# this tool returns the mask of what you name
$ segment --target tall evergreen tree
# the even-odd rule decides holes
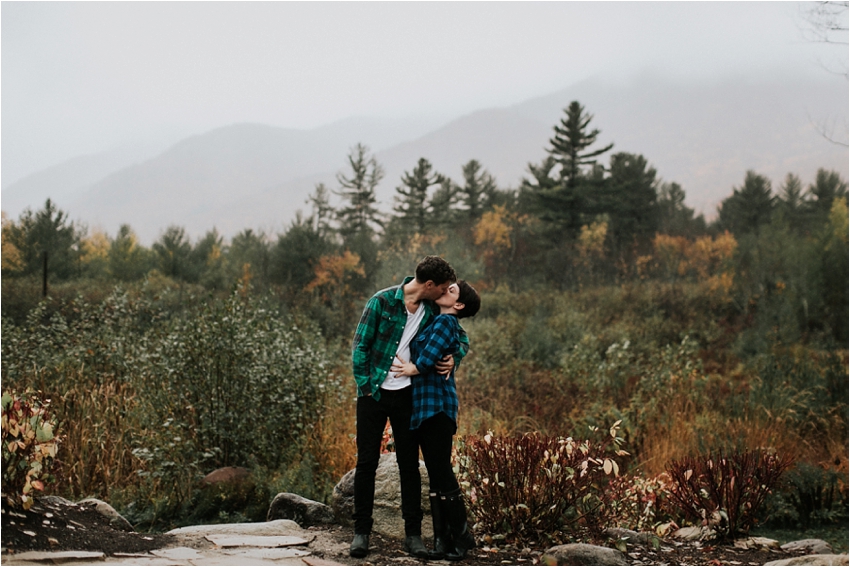
[[[408,233],[417,233],[422,234],[426,232],[428,224],[428,212],[429,191],[431,187],[442,183],[443,175],[432,171],[433,166],[426,158],[420,158],[415,168],[410,172],[405,172],[402,176],[402,184],[396,188],[394,211],[398,214],[398,218]]]
[[[352,174],[348,178],[341,172],[336,175],[341,188],[338,193],[348,204],[338,211],[338,218],[340,225],[340,231],[345,239],[357,234],[367,234],[372,235],[378,229],[383,228],[382,216],[376,205],[377,200],[375,190],[384,175],[384,170],[377,162],[374,156],[369,156],[369,147],[358,143],[349,154],[348,159]]]
[[[158,241],[154,243],[152,248],[156,258],[159,270],[168,277],[189,281],[191,274],[191,259],[192,247],[183,227],[172,225],[167,228]]]
[[[115,238],[111,241],[108,257],[108,270],[111,276],[121,281],[135,281],[143,277],[152,267],[150,253],[147,249],[139,245],[137,237],[128,224],[122,224]]]
[[[779,189],[779,194],[776,201],[776,211],[792,230],[799,231],[804,230],[806,204],[804,196],[802,183],[799,177],[792,173],[788,173],[783,183]]]
[[[291,292],[298,292],[304,289],[314,278],[314,269],[322,256],[330,253],[334,250],[334,246],[320,230],[313,218],[304,219],[299,212],[285,233],[278,236],[278,240],[271,252],[271,264],[270,277],[273,282],[287,286]]]
[[[775,204],[775,198],[771,192],[771,182],[765,177],[750,170],[746,173],[744,184],[739,188],[733,188],[733,194],[721,202],[719,209],[718,223],[721,229],[730,230],[735,236],[758,231],[759,227],[770,222]]]
[[[76,264],[79,257],[81,232],[68,219],[67,213],[57,208],[54,202],[48,198],[43,209],[33,213],[31,209],[25,209],[18,222],[9,225],[7,233],[9,241],[20,253],[21,275],[42,274],[44,262],[44,254],[47,253],[49,276],[64,279],[74,276]]]
[[[566,116],[554,127],[555,135],[550,141],[551,147],[547,150],[557,161],[561,166],[561,179],[565,181],[567,187],[572,188],[578,185],[583,166],[592,166],[597,163],[595,158],[608,151],[613,147],[613,143],[595,150],[587,150],[595,144],[600,131],[596,129],[588,131],[589,124],[594,116],[586,113],[584,107],[577,101],[573,101],[565,110]]]
[[[262,285],[269,281],[270,265],[270,254],[268,238],[263,231],[255,232],[251,229],[245,229],[232,238],[228,251],[227,260],[229,279],[233,280],[248,275],[253,283]]]
[[[314,192],[308,197],[308,201],[312,206],[312,214],[310,219],[316,232],[324,237],[329,237],[333,232],[332,222],[335,212],[330,203],[330,191],[322,182],[315,186]]]
[[[492,200],[497,189],[495,178],[486,171],[477,160],[473,159],[462,166],[462,172],[464,184],[458,188],[459,199],[462,206],[461,213],[466,223],[473,224],[478,220]]]
[[[815,181],[808,188],[807,193],[808,201],[807,206],[809,214],[816,226],[822,226],[827,220],[834,200],[838,198],[847,198],[848,194],[848,183],[842,180],[839,173],[821,168],[817,172]]]
[[[459,187],[449,178],[444,176],[441,181],[440,185],[433,194],[429,202],[429,225],[435,229],[442,229],[450,227],[456,223],[458,212],[456,209],[459,199]]]
[[[702,235],[706,229],[706,224],[703,215],[695,216],[694,209],[687,207],[684,202],[686,195],[685,190],[677,183],[661,183],[658,188],[658,198],[659,222],[658,231],[664,234],[676,236],[686,236],[691,237]]]
[[[522,178],[520,190],[520,202],[523,207],[542,221],[546,227],[544,231],[553,242],[561,242],[571,239],[577,234],[582,224],[583,201],[580,194],[573,188],[569,188],[560,180],[553,176],[553,171],[558,164],[556,158],[550,154],[539,164],[528,163],[528,169],[532,179]]]
[[[645,158],[641,155],[618,153],[611,156],[610,165],[610,175],[605,184],[603,212],[608,214],[610,225],[610,232],[615,249],[622,251],[633,244],[645,245],[658,229],[658,208],[655,184],[656,170],[649,166]]]

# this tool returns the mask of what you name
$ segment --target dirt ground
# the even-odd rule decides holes
[[[166,547],[174,542],[174,537],[166,534],[151,534],[121,531],[110,526],[108,520],[92,508],[84,505],[68,505],[51,501],[39,501],[28,511],[12,511],[4,501],[2,511],[2,546],[5,552],[13,553],[34,550],[54,550],[101,551],[110,556],[120,553],[138,553]],[[714,545],[664,541],[659,549],[638,545],[630,545],[627,550],[628,561],[633,565],[763,565],[767,562],[794,556],[784,551],[764,549],[738,549],[731,545]],[[340,526],[309,528],[317,536],[310,547],[314,555],[333,561],[349,565],[415,565],[423,562],[406,555],[402,548],[402,541],[373,534],[370,543],[371,552],[365,559],[353,559],[344,553],[353,536],[353,529]],[[540,565],[545,546],[520,549],[509,545],[480,545],[459,565]]]

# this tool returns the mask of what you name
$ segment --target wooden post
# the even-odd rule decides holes
[[[43,254],[43,297],[46,298],[48,293],[48,252],[45,250]]]

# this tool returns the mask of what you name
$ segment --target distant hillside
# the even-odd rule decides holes
[[[34,173],[16,181],[8,182],[4,175],[2,194],[2,209],[13,218],[17,218],[22,210],[28,207],[35,209],[42,206],[48,197],[57,202],[65,204],[86,190],[93,184],[115,171],[150,158],[161,152],[165,145],[161,146],[147,145],[135,147],[129,147],[95,154],[79,156],[49,168]]]
[[[412,169],[420,157],[428,158],[438,171],[459,180],[463,163],[476,158],[505,187],[517,187],[529,163],[542,161],[554,126],[571,100],[579,100],[595,117],[592,124],[601,130],[600,143],[615,142],[614,150],[643,154],[666,181],[678,181],[686,190],[688,203],[712,217],[716,204],[742,182],[747,168],[769,176],[777,187],[787,172],[796,172],[807,184],[820,166],[848,175],[848,149],[828,143],[814,129],[812,121],[847,111],[848,83],[826,76],[822,79],[731,79],[719,84],[682,86],[648,75],[627,84],[613,85],[596,79],[507,108],[481,110],[441,125],[355,118],[306,132],[251,123],[228,126],[183,140],[156,157],[105,174],[84,184],[43,175],[53,186],[68,188],[56,201],[74,217],[114,234],[120,224],[129,223],[146,243],[153,242],[168,224],[182,225],[196,238],[215,226],[226,237],[246,228],[282,231],[300,209],[308,211],[305,200],[318,181],[336,189],[335,173],[347,169],[346,153],[358,140],[372,147],[387,174],[378,191],[383,208],[388,211],[402,172]],[[3,190],[3,210],[9,195],[22,193],[18,183]]]

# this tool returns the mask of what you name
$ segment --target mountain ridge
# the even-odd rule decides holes
[[[847,108],[847,83],[779,78],[722,81],[707,85],[685,86],[645,74],[623,85],[591,80],[507,107],[481,109],[429,128],[425,121],[412,128],[402,121],[354,117],[307,131],[255,123],[231,124],[183,139],[151,158],[119,168],[54,200],[73,217],[114,234],[120,224],[129,223],[143,242],[152,242],[169,224],[183,225],[194,238],[215,227],[228,238],[243,229],[261,227],[270,232],[284,230],[299,208],[306,211],[306,200],[317,182],[336,188],[336,172],[346,171],[348,151],[359,141],[369,146],[387,174],[376,191],[384,210],[389,210],[402,173],[412,169],[420,157],[428,158],[436,170],[459,182],[462,165],[475,158],[495,177],[501,188],[517,187],[529,164],[541,161],[554,126],[571,100],[579,100],[594,117],[591,127],[600,128],[599,144],[616,143],[611,153],[622,151],[643,154],[664,180],[680,182],[687,194],[687,204],[711,216],[717,203],[741,183],[748,168],[768,176],[777,186],[788,171],[797,173],[807,184],[820,166],[848,176],[847,149],[831,145],[816,132],[808,117],[823,109]],[[39,208],[44,200],[28,204]],[[16,190],[14,183],[2,191]]]

